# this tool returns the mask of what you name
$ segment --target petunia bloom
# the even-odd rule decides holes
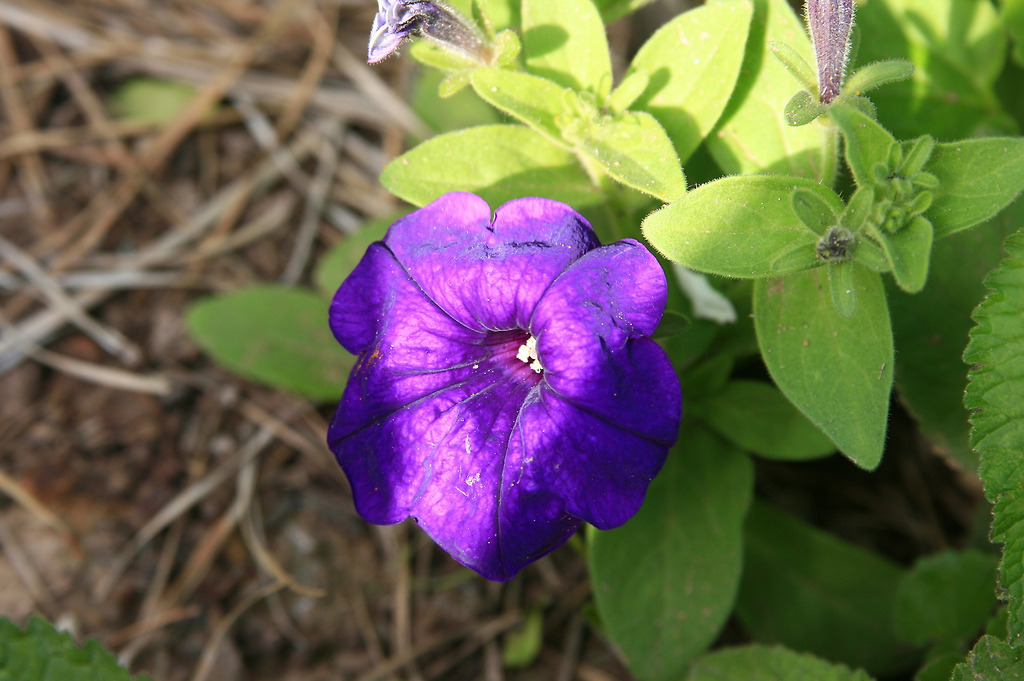
[[[447,49],[481,62],[488,62],[491,57],[490,48],[472,27],[453,10],[443,4],[429,0],[378,0],[378,11],[374,18],[368,46],[368,64],[378,63],[394,52],[408,36],[422,36]]]
[[[383,241],[374,243],[331,302],[330,325],[338,341],[358,358],[328,432],[329,443],[352,486],[356,510],[369,522],[391,525],[411,516],[454,559],[492,580],[504,581],[566,541],[584,520],[603,530],[618,527],[635,514],[677,434],[681,416],[681,387],[666,354],[651,338],[666,305],[667,283],[658,261],[641,244],[629,239],[601,247],[587,221],[565,204],[542,198],[517,199],[492,212],[484,200],[469,193],[450,193],[393,224]]]

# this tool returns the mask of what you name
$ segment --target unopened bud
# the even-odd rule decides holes
[[[475,28],[450,8],[440,3],[427,0],[378,0],[378,11],[374,18],[368,49],[368,63],[373,64],[379,62],[394,52],[407,37],[420,36],[428,39],[446,49],[483,63],[489,63],[492,59],[491,48]]]
[[[819,98],[822,103],[829,103],[839,95],[842,87],[850,45],[850,35],[853,23],[854,9],[853,0],[806,0],[807,19],[814,46],[818,72]]]

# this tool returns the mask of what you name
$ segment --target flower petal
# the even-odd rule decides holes
[[[657,325],[665,305],[667,286],[663,271],[654,256],[634,240],[626,240],[593,250],[571,266],[551,287],[538,305],[529,330],[537,338],[538,353],[547,386],[563,399],[611,424],[667,447],[676,439],[681,415],[681,391],[677,375],[663,350],[648,337]]]
[[[456,192],[448,194],[394,224],[384,241],[412,277],[441,308],[468,327],[478,330],[525,328],[536,304],[547,288],[569,265],[599,244],[589,224],[567,205],[552,200],[537,198],[518,199],[499,207],[492,222],[489,206],[476,195]]]

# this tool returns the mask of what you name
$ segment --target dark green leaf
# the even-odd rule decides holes
[[[685,162],[701,142],[710,132],[726,107],[738,76],[744,53],[737,47],[745,43],[751,20],[751,7],[745,0],[734,0],[714,5],[697,7],[680,15],[660,28],[640,49],[630,65],[629,73],[645,73],[649,78],[649,85],[635,106],[654,115],[668,133],[680,158]]]
[[[893,342],[884,289],[879,275],[856,263],[849,263],[854,268],[853,281],[856,298],[856,311],[849,319],[839,314],[833,303],[824,267],[780,278],[756,280],[754,292],[754,317],[758,340],[765,363],[774,381],[788,398],[835,443],[839,450],[861,467],[872,470],[880,463],[884,445],[893,367]]]
[[[814,57],[804,24],[795,14],[786,0],[753,0],[754,12],[743,61],[734,93],[714,132],[707,139],[708,148],[718,164],[728,174],[765,172],[792,175],[830,183],[835,170],[834,153],[834,138],[830,130],[820,122],[800,127],[786,125],[783,109],[799,84],[780,62],[768,52],[768,44],[772,41],[787,43],[806,62],[813,63]]]
[[[992,534],[993,542],[1004,544],[999,580],[1008,601],[1008,630],[1011,640],[1019,640],[1024,634],[1024,457],[1020,456],[1024,448],[1024,341],[1024,232],[1017,232],[1006,244],[1009,257],[985,280],[990,293],[974,312],[976,323],[963,359],[973,366],[964,403],[972,410],[972,445],[981,456],[980,471],[987,497],[994,502]]]
[[[697,187],[675,202],[649,215],[643,222],[644,236],[667,258],[692,269],[732,277],[762,277],[805,269],[820,264],[815,255],[817,235],[803,223],[794,206],[792,198],[794,190],[813,194],[837,216],[843,211],[843,205],[837,194],[815,182],[794,177],[755,175],[726,177]],[[792,251],[800,256],[795,260],[778,261]]]
[[[993,556],[975,551],[945,552],[919,559],[910,571],[904,574],[897,591],[895,614],[895,626],[902,637],[916,644],[967,642],[977,636],[984,626],[995,605],[996,567],[997,559]]]
[[[759,641],[781,643],[796,650],[808,652],[880,675],[891,675],[905,670],[915,659],[914,651],[895,636],[892,621],[892,606],[902,572],[898,566],[885,558],[823,532],[765,505],[755,503],[748,517],[745,529],[746,560],[737,608],[739,620]]]
[[[328,301],[311,291],[267,285],[263,285],[200,300],[190,307],[185,318],[189,333],[199,346],[221,365],[249,379],[296,392],[317,401],[332,401],[340,397],[354,360],[335,340],[328,326]]]
[[[595,94],[602,103],[610,92],[612,81],[611,65],[605,28],[597,9],[590,0],[522,0],[522,19],[523,41],[527,68],[531,72],[554,81],[565,87],[578,91],[587,90]]]
[[[826,268],[829,291],[834,307],[842,318],[851,319],[856,312],[857,305],[856,290],[856,267],[849,263],[830,263]]]
[[[1024,0],[1000,0],[999,4],[1001,8],[1002,18],[1007,31],[1014,43],[1013,58],[1019,65],[1024,65]]]
[[[32,617],[23,631],[8,619],[0,617],[0,681],[133,681],[145,681],[146,677],[130,675],[127,670],[119,666],[114,655],[95,640],[90,638],[80,647],[68,633],[59,631],[39,617]]]
[[[772,459],[797,461],[818,458],[835,452],[835,445],[816,428],[773,385],[758,381],[735,380],[728,383],[724,389],[707,397],[694,398],[690,404],[690,413],[702,419],[724,437],[747,451]]]
[[[607,633],[625,655],[634,673],[646,681],[666,681],[677,679],[689,661],[712,643],[731,611],[738,584],[742,559],[742,522],[752,495],[753,471],[749,458],[690,421],[683,425],[683,443],[671,451],[663,470],[652,484],[641,511],[621,529],[593,533],[589,548],[589,563],[594,595]]]
[[[855,670],[806,654],[798,653],[780,646],[747,645],[741,647],[721,649],[699,658],[690,669],[685,681],[873,681],[864,670]]]
[[[1021,681],[1024,677],[1024,647],[1011,645],[991,636],[983,636],[975,645],[967,659],[955,669],[951,681]]]
[[[931,160],[926,166],[926,171],[936,176],[940,182],[931,206],[925,215],[934,225],[936,238],[941,238],[960,230],[974,226],[994,216],[1008,206],[1024,189],[1024,138],[983,138],[936,145]]]
[[[551,143],[531,129],[511,124],[477,127],[437,136],[423,143],[391,162],[382,173],[380,181],[388,190],[412,204],[423,206],[449,191],[468,191],[479,194],[492,206],[496,207],[515,198],[537,196],[559,200],[579,208],[601,202],[603,198],[583,170],[574,154]]]

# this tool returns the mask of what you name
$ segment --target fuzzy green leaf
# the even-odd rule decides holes
[[[755,503],[748,516],[745,531],[746,554],[743,579],[737,603],[737,614],[744,627],[760,641],[781,643],[796,650],[808,652],[880,675],[891,675],[904,670],[914,661],[914,651],[894,634],[892,607],[902,570],[891,561],[812,527],[767,505]]]
[[[705,421],[721,435],[747,451],[772,459],[796,461],[818,458],[835,452],[835,446],[796,409],[775,386],[759,381],[734,380],[727,384],[724,389],[707,397],[696,398],[690,402],[689,412]]]
[[[740,647],[721,649],[701,657],[692,665],[685,681],[873,681],[864,670],[856,670],[809,655],[796,652],[780,646],[749,645]]]
[[[52,625],[38,617],[31,617],[23,631],[6,618],[0,618],[0,681],[133,681],[146,681],[147,677],[130,675],[128,671],[119,666],[113,654],[94,639],[89,639],[80,647],[68,633],[56,630]]]
[[[752,15],[751,6],[746,0],[734,0],[713,5],[697,7],[680,15],[660,28],[640,49],[631,64],[628,73],[646,73],[650,83],[634,106],[654,115],[665,129],[674,144],[679,157],[685,162],[710,132],[726,107],[738,76],[744,53],[737,47],[746,41]]]
[[[838,103],[830,109],[830,115],[842,132],[845,139],[845,154],[847,162],[859,187],[868,187],[876,183],[873,172],[874,164],[881,162],[887,164],[897,143],[894,137],[879,124],[854,107]]]
[[[977,642],[966,660],[955,668],[951,681],[1024,681],[1024,646],[1012,646],[995,637],[986,635]]]
[[[888,234],[879,230],[877,236],[888,261],[891,265],[894,278],[900,288],[909,293],[916,293],[922,290],[927,279],[934,231],[932,226],[927,219],[917,216],[908,224],[895,234]]]
[[[893,342],[884,289],[879,275],[856,263],[848,263],[854,268],[852,282],[856,297],[856,309],[852,317],[841,316],[833,304],[825,267],[780,278],[756,280],[754,291],[755,327],[763,358],[775,383],[796,406],[836,444],[840,451],[861,467],[872,471],[880,462],[884,445],[893,372]]]
[[[311,291],[270,285],[262,285],[200,300],[190,307],[185,319],[188,330],[194,341],[216,361],[228,369],[254,381],[296,392],[317,401],[333,401],[340,397],[354,362],[353,357],[343,350],[334,338],[328,326],[328,301]]]
[[[523,43],[527,69],[533,73],[556,82],[565,87],[579,91],[587,90],[595,94],[602,102],[610,91],[612,82],[611,64],[604,22],[591,0],[522,0],[522,15]]]
[[[799,83],[769,51],[768,45],[773,41],[787,43],[805,62],[814,63],[813,51],[802,20],[798,18],[786,0],[753,0],[754,14],[735,91],[714,132],[706,138],[708,148],[717,163],[728,174],[763,172],[792,175],[830,183],[834,172],[834,145],[831,132],[819,122],[795,128],[786,124],[783,110]],[[717,2],[709,2],[712,8]]]
[[[936,145],[932,157],[924,169],[938,178],[939,184],[931,206],[925,215],[934,225],[936,238],[941,238],[960,230],[966,229],[989,219],[1007,207],[1024,189],[1024,138],[981,138]]]
[[[643,233],[652,245],[669,259],[692,269],[732,277],[763,277],[803,270],[821,264],[815,255],[817,236],[803,221],[792,200],[794,192],[812,194],[835,215],[842,213],[844,206],[835,193],[816,182],[785,176],[752,175],[727,177],[699,186],[675,202],[649,215],[643,222]],[[786,257],[795,252],[796,258]]]
[[[973,365],[964,404],[972,411],[972,445],[981,456],[980,470],[987,497],[994,502],[992,541],[1004,544],[999,578],[1008,600],[1008,631],[1013,641],[1024,635],[1024,457],[1020,456],[1024,448],[1024,232],[1019,232],[1008,240],[1006,246],[1009,256],[985,281],[990,293],[973,313],[977,324],[971,332],[971,339],[964,356],[965,361]]]
[[[603,532],[593,531],[589,545],[589,565],[595,600],[607,633],[625,655],[634,673],[646,681],[677,680],[689,661],[712,643],[731,612],[739,581],[742,561],[742,524],[752,496],[753,471],[750,459],[696,424],[687,423],[685,445],[672,450],[662,471],[652,484],[640,512],[622,528]]]
[[[381,175],[380,181],[388,190],[412,204],[423,206],[449,191],[468,191],[478,194],[494,207],[521,196],[536,196],[554,199],[579,207],[599,203],[603,198],[580,165],[574,154],[553,144],[532,129],[513,125],[493,125],[471,128],[434,137],[392,161]]]

